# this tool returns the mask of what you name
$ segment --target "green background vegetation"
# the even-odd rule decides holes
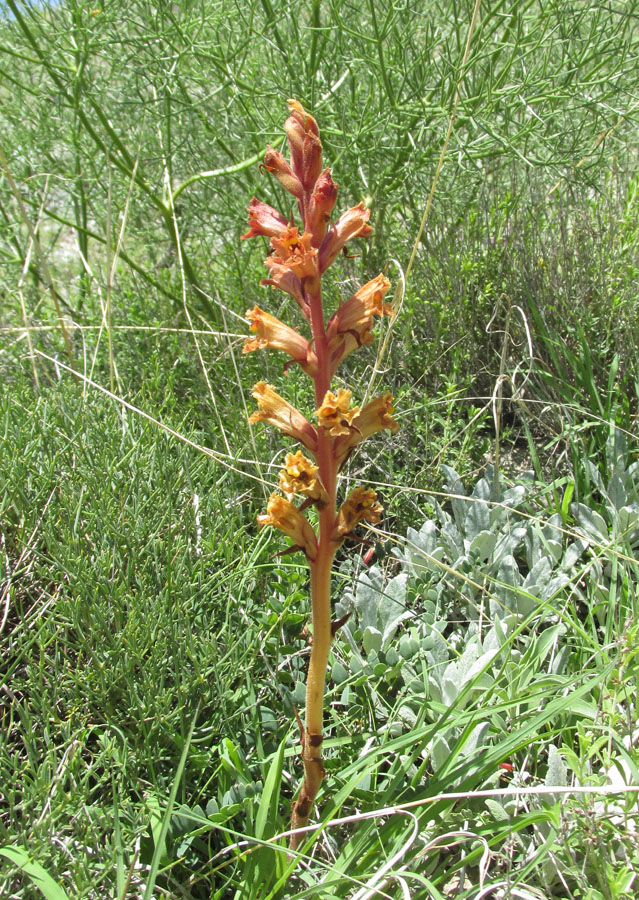
[[[474,2],[257,2],[0,4],[0,434],[0,641],[0,895],[13,898],[71,897],[295,898],[431,897],[618,898],[636,896],[639,861],[636,793],[478,797],[478,789],[638,784],[637,466],[639,213],[639,2],[483,2],[464,72],[461,68]],[[387,513],[368,575],[358,553],[340,557],[335,598],[356,611],[335,649],[328,698],[327,780],[320,821],[344,818],[317,837],[311,857],[295,868],[282,848],[256,845],[284,830],[299,777],[294,708],[301,705],[307,647],[305,570],[292,556],[274,562],[280,539],[254,526],[283,452],[279,435],[247,425],[251,386],[262,377],[303,408],[312,408],[307,384],[275,354],[241,355],[245,310],[257,303],[294,322],[287,299],[262,286],[264,241],[240,242],[251,195],[286,209],[287,199],[257,164],[267,142],[280,148],[287,97],[297,97],[317,118],[342,209],[367,199],[374,236],[334,268],[327,290],[329,306],[383,269],[399,284],[416,237],[458,91],[459,103],[442,170],[397,319],[370,350],[352,356],[341,374],[358,400],[370,390],[391,389],[402,429],[366,445],[345,474],[377,485]],[[496,514],[467,516],[466,500],[490,461],[502,472],[484,499]],[[562,573],[559,581],[530,580],[536,540]],[[500,530],[509,553],[484,550],[482,531]],[[382,815],[375,810],[416,801],[410,812]],[[393,626],[386,597],[408,616]],[[485,658],[488,626],[499,655]]]

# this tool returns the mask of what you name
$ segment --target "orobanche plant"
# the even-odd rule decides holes
[[[392,306],[383,302],[390,285],[386,276],[379,274],[342,303],[326,322],[321,279],[350,239],[370,236],[369,210],[361,203],[345,212],[331,225],[330,217],[337,199],[337,187],[328,168],[322,169],[322,150],[317,123],[296,100],[290,100],[285,128],[291,155],[290,165],[281,153],[268,147],[263,165],[296,200],[300,223],[253,197],[248,208],[250,229],[244,238],[263,235],[270,239],[271,251],[265,262],[270,277],[262,282],[285,292],[295,300],[311,332],[308,338],[256,306],[246,313],[255,336],[248,337],[243,352],[272,347],[289,355],[314,382],[316,406],[313,423],[262,380],[252,389],[259,408],[251,417],[251,422],[268,421],[304,447],[286,455],[279,479],[281,492],[270,496],[265,514],[257,517],[260,526],[272,525],[294,541],[288,552],[303,551],[310,569],[312,620],[312,645],[307,677],[305,720],[302,731],[303,784],[292,809],[292,828],[305,827],[325,772],[322,760],[323,700],[328,657],[333,636],[343,621],[331,621],[331,568],[336,551],[362,522],[379,523],[382,511],[374,489],[356,486],[338,508],[338,474],[355,447],[368,436],[385,428],[396,433],[391,394],[385,393],[360,408],[351,404],[351,391],[341,387],[333,393],[330,383],[339,365],[352,351],[373,341],[373,316],[392,315]],[[317,512],[315,528],[304,513],[314,506]],[[295,849],[302,837],[294,835],[290,843]]]

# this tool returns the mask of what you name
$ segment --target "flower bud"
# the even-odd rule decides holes
[[[303,196],[303,189],[301,181],[296,175],[291,167],[286,161],[283,155],[269,146],[266,152],[263,165],[265,169],[271,173],[288,192],[299,198]]]
[[[326,233],[330,218],[330,214],[335,205],[337,197],[337,186],[332,179],[330,169],[326,168],[320,175],[316,183],[307,209],[305,225],[305,230],[312,232],[312,245],[319,248]]]
[[[288,138],[293,169],[306,191],[310,191],[315,184],[322,169],[322,147],[319,135],[319,130],[315,119],[306,112],[297,100],[289,100],[290,115],[284,126]]]

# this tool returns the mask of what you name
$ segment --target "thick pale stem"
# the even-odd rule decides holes
[[[299,796],[293,806],[291,822],[293,829],[306,826],[316,796],[325,773],[322,758],[324,687],[332,636],[330,593],[332,565],[335,553],[335,544],[331,539],[336,517],[336,492],[337,474],[331,437],[324,433],[319,433],[316,457],[320,476],[329,498],[319,513],[319,541],[317,558],[311,565],[311,590],[313,641],[307,677],[305,722],[302,755],[304,767],[304,779]],[[320,280],[307,295],[312,315],[312,324],[319,372],[315,378],[316,399],[319,407],[329,386],[329,361],[322,305]],[[293,835],[290,842],[291,848],[296,849],[304,835]]]

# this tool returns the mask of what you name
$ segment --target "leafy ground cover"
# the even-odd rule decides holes
[[[0,83],[4,120],[0,164],[0,386],[0,636],[0,895],[13,898],[373,898],[631,898],[637,894],[639,749],[637,690],[639,686],[637,375],[637,4],[533,3],[479,7],[463,81],[457,79],[476,4],[311,4],[300,10],[272,2],[188,5],[15,4],[1,6]],[[288,95],[322,116],[324,150],[344,197],[370,202],[374,237],[358,261],[343,260],[332,285],[335,299],[383,268],[401,285],[459,90],[457,118],[398,317],[380,332],[383,354],[357,353],[349,379],[370,392],[382,380],[394,392],[401,430],[392,441],[373,442],[349,463],[343,480],[375,483],[387,514],[358,557],[338,555],[336,605],[353,615],[331,654],[326,750],[329,790],[319,802],[318,828],[292,858],[283,837],[299,775],[295,710],[303,701],[308,640],[306,571],[291,558],[273,559],[277,539],[255,528],[255,517],[276,474],[282,450],[267,432],[249,429],[245,400],[255,379],[280,380],[279,363],[240,355],[245,309],[259,301],[262,249],[239,242],[250,194],[265,191],[256,162],[266,143],[276,141]],[[290,370],[286,395],[299,406],[312,406],[304,381]]]

